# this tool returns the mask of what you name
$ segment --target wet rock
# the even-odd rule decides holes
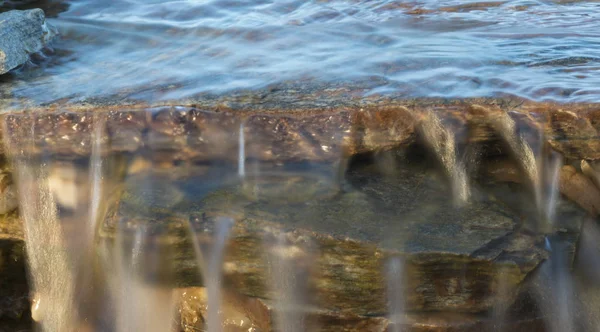
[[[41,51],[54,37],[57,32],[53,27],[45,22],[45,17],[44,12],[40,9],[22,11],[16,10],[0,13],[0,74],[5,73],[28,61],[31,54]]]
[[[5,136],[12,149],[35,155],[45,151],[66,156],[80,157],[90,153],[94,136],[101,141],[103,154],[110,152],[135,152],[145,155],[157,164],[184,160],[207,163],[217,160],[234,161],[238,159],[240,129],[245,131],[246,158],[269,162],[303,161],[334,162],[345,156],[376,150],[387,150],[410,143],[413,138],[412,118],[397,115],[407,113],[406,109],[365,110],[358,113],[335,111],[322,114],[255,114],[244,117],[232,112],[204,111],[189,107],[163,107],[133,110],[113,111],[91,110],[84,112],[31,113],[8,115],[4,118],[8,130]]]
[[[70,4],[65,2],[61,0],[4,0],[0,2],[0,12],[17,9],[19,10],[23,10],[39,8],[45,11],[46,17],[53,18],[57,17],[61,13],[69,9]]]
[[[416,332],[440,332],[461,331],[468,332],[491,331],[496,329],[499,322],[488,316],[484,315],[440,312],[418,313],[404,313],[400,319],[401,323],[396,323],[388,317],[372,317],[355,315],[323,310],[308,309],[302,313],[306,316],[304,321],[309,331],[332,332],[342,331],[353,332],[365,331],[372,332],[385,332],[394,330]],[[275,321],[277,306],[267,300],[256,298],[249,298],[244,301],[249,316],[259,326],[261,331],[277,331]],[[503,327],[508,328],[512,331],[528,332],[533,331],[544,331],[543,318],[529,312],[521,312],[515,317],[511,317],[502,323]]]
[[[580,166],[582,171],[596,186],[596,187],[600,189],[600,166],[599,162],[595,161],[590,161],[582,160]]]
[[[15,185],[13,184],[11,175],[7,173],[0,173],[0,215],[8,213],[13,211],[17,208],[18,202]]]
[[[588,119],[573,112],[559,109],[548,111],[548,122],[546,129],[550,144],[568,158],[576,158],[582,155],[587,159],[600,159],[600,138],[597,131]]]
[[[207,317],[207,298],[206,289],[201,287],[192,287],[176,290],[179,294],[179,303],[180,331],[185,332],[192,332],[204,330]],[[260,332],[247,315],[246,308],[242,307],[239,299],[231,294],[226,292],[223,296],[222,302],[222,308],[220,311],[222,319],[222,331],[227,332]]]
[[[577,171],[576,167],[567,164],[560,169],[558,182],[559,186],[558,190],[570,200],[576,203],[583,209],[592,215],[597,216],[600,210],[600,190],[589,177]],[[484,166],[483,173],[497,181],[508,182],[521,183],[525,182],[522,172],[514,161],[507,160],[497,160],[487,162]],[[583,166],[582,169],[587,169],[587,166]]]
[[[578,172],[572,165],[562,166],[560,173],[560,179],[559,184],[560,188],[560,192],[573,201],[577,202],[580,206],[594,216],[597,216],[600,212],[600,189],[597,188],[589,178]]]
[[[79,155],[89,152],[89,128],[94,124],[94,114],[108,113],[106,123],[107,142],[112,151],[152,153],[159,159],[195,160],[204,162],[217,159],[233,159],[237,157],[240,126],[245,126],[248,158],[274,161],[305,159],[315,161],[330,160],[334,157],[394,149],[412,144],[419,140],[418,128],[429,118],[425,115],[434,113],[455,137],[458,152],[467,144],[481,144],[498,149],[498,153],[521,154],[547,144],[568,158],[592,160],[599,158],[600,145],[598,141],[599,106],[594,104],[559,105],[499,99],[458,99],[454,100],[432,99],[403,100],[341,99],[334,94],[328,99],[316,95],[317,101],[309,102],[311,95],[305,96],[304,102],[293,107],[292,98],[284,93],[271,96],[257,105],[253,104],[228,102],[228,107],[222,107],[223,101],[235,100],[235,96],[216,99],[201,99],[164,106],[135,105],[98,107],[92,106],[50,106],[51,111],[33,120],[31,115],[43,109],[32,110],[27,114],[6,116],[10,135],[31,135],[31,125],[36,133],[32,139],[34,148],[39,145],[51,151],[61,151],[69,145]],[[81,139],[85,144],[78,145],[72,144],[74,139]]]
[[[110,144],[112,151],[134,152],[144,145],[143,136],[143,132],[146,127],[148,115],[144,112],[132,110],[121,110],[117,111],[108,111],[107,128],[110,139]]]
[[[486,331],[496,330],[501,327],[513,331],[544,331],[544,323],[541,313],[531,306],[528,292],[524,292],[515,304],[509,308],[503,317],[496,317],[491,314],[466,314],[442,312],[419,313],[415,312],[401,314],[401,317],[383,317],[363,316],[324,310],[313,307],[301,307],[295,308],[303,318],[301,323],[307,331],[334,332],[340,331],[355,332],[382,332],[396,330],[417,332]],[[278,327],[278,311],[281,307],[269,300],[244,296],[230,292],[224,299],[224,327],[226,331],[238,331],[231,327],[233,322],[238,322],[235,326],[243,319],[246,323],[245,331],[260,331],[269,332],[283,330]],[[183,295],[180,302],[181,326],[182,332],[202,330],[206,304],[204,288],[193,287],[181,290]],[[399,319],[397,324],[394,319]]]
[[[229,287],[247,296],[274,299],[278,297],[267,271],[272,270],[266,253],[278,252],[283,238],[296,275],[304,275],[308,305],[345,314],[382,316],[387,310],[385,264],[392,257],[403,257],[406,263],[407,305],[408,310],[438,310],[469,313],[487,311],[497,300],[510,304],[515,300],[516,293],[500,289],[496,281],[500,272],[513,290],[547,257],[543,238],[519,229],[524,218],[534,218],[534,213],[530,211],[510,210],[497,202],[514,197],[523,202],[522,188],[499,192],[475,185],[471,201],[461,208],[452,204],[450,188],[434,169],[422,169],[425,162],[415,164],[415,168],[400,166],[387,173],[381,171],[376,164],[352,170],[347,175],[348,187],[327,198],[307,196],[304,201],[295,199],[286,202],[284,190],[279,200],[248,198],[241,183],[222,183],[220,188],[203,188],[204,178],[192,176],[175,181],[174,185],[185,193],[185,199],[169,209],[178,224],[185,225],[189,219],[203,241],[211,242],[214,217],[229,216],[236,220],[225,255],[225,276]],[[140,219],[158,230],[166,228],[165,211],[148,214],[150,204],[144,205],[144,193],[134,187],[130,188],[113,220]],[[560,226],[576,241],[580,223],[585,216],[581,211],[559,208]],[[193,275],[197,265],[192,251],[188,249],[179,256],[180,274]],[[285,186],[285,178],[280,178],[271,185]],[[135,183],[150,181],[138,176]],[[181,236],[185,236],[185,226],[181,226]],[[127,203],[135,196],[136,205]],[[178,242],[184,248],[184,238]],[[198,284],[191,279],[190,285]]]

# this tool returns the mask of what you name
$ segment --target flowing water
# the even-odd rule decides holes
[[[245,177],[246,172],[245,169],[246,165],[245,160],[246,156],[245,151],[245,144],[244,127],[243,122],[241,125],[240,123],[239,134],[239,145],[238,166],[238,174],[241,178]]]
[[[514,112],[494,112],[474,106],[492,141],[471,140],[475,129],[433,108],[406,118],[418,123],[405,141],[392,143],[398,133],[379,126],[374,133],[352,123],[346,109],[318,114],[230,113],[227,96],[255,91],[258,95],[236,99],[261,109],[262,101],[284,90],[294,96],[282,101],[302,110],[305,93],[318,98],[341,89],[344,98],[520,96],[536,101],[596,102],[600,101],[600,4],[595,1],[393,1],[389,0],[179,1],[59,1],[40,2],[62,36],[29,63],[0,79],[0,105],[7,111],[46,103],[118,105],[126,100],[153,102],[202,98],[217,101],[217,111],[184,106],[86,111],[54,110],[44,114],[26,113],[2,114],[4,146],[18,191],[20,216],[24,224],[33,320],[37,330],[48,332],[93,331],[209,331],[402,331],[415,329],[521,331],[597,331],[600,321],[594,305],[600,299],[597,211],[585,211],[591,191],[572,196],[562,172],[570,169],[594,185],[593,161],[574,160],[552,151],[542,130],[533,134]],[[363,130],[360,143],[371,148],[363,151],[352,145]],[[355,117],[378,118],[360,108]],[[537,125],[550,120],[538,116]],[[398,123],[384,123],[395,130]]]
[[[208,300],[207,329],[208,332],[217,332],[221,331],[222,319],[220,315],[221,301],[222,273],[221,268],[224,258],[224,249],[229,231],[234,221],[229,218],[223,218],[217,221],[215,239],[215,243],[211,246],[207,265],[202,269],[208,272],[206,276],[206,283]]]
[[[275,318],[275,328],[280,331],[300,332],[307,330],[305,313],[307,305],[306,298],[306,273],[303,269],[303,264],[297,255],[302,252],[296,246],[289,243],[284,234],[280,234],[274,241],[272,248],[268,248],[271,278],[274,291],[277,293],[275,303],[277,307]]]
[[[99,98],[126,98],[149,101],[184,98],[200,93],[215,94],[240,89],[254,89],[291,81],[334,83],[353,81],[360,82],[359,92],[365,95],[382,94],[455,97],[513,95],[540,100],[575,101],[598,101],[600,38],[598,32],[599,4],[595,1],[553,1],[515,0],[490,2],[470,1],[414,1],[406,3],[388,0],[268,1],[111,1],[110,5],[94,0],[60,2],[47,0],[45,7],[62,34],[48,58],[4,79],[2,93],[13,102],[25,99],[38,103],[63,100],[81,101]]]
[[[392,329],[391,327],[391,332],[402,332],[403,319],[405,314],[405,295],[403,291],[404,282],[404,263],[401,257],[392,257],[388,263],[387,270],[387,288],[389,307],[389,313]]]
[[[358,324],[375,324],[368,319],[384,319],[390,331],[404,331],[420,325],[465,324],[461,319],[479,319],[495,331],[511,330],[516,322],[540,321],[550,331],[578,331],[576,319],[580,302],[571,268],[582,214],[581,209],[561,198],[563,157],[538,147],[523,136],[507,133],[513,122],[494,128],[505,147],[503,158],[521,171],[520,184],[510,185],[483,175],[499,156],[480,153],[469,159],[469,144],[442,126],[439,118],[428,116],[422,123],[417,140],[408,147],[347,160],[341,149],[319,162],[300,162],[284,153],[274,154],[263,151],[293,151],[293,155],[315,152],[302,141],[289,141],[293,149],[277,147],[278,139],[265,140],[273,131],[255,128],[247,138],[244,124],[225,122],[234,129],[223,137],[219,113],[205,113],[204,132],[197,139],[220,142],[211,155],[189,159],[178,155],[179,149],[163,150],[146,147],[136,151],[121,151],[121,143],[106,135],[113,125],[102,112],[88,114],[90,127],[76,143],[55,144],[53,134],[42,134],[34,122],[38,114],[16,114],[4,118],[9,150],[20,195],[20,209],[24,221],[32,289],[32,315],[41,331],[190,331],[198,328],[209,332],[247,330],[303,331],[341,329]],[[523,287],[514,283],[515,264],[539,264]],[[597,255],[590,247],[589,233],[583,241],[587,271],[594,271]],[[203,288],[199,309],[184,301],[177,294],[195,292]],[[159,141],[161,149],[179,144],[179,135],[159,140],[152,128],[146,137]],[[487,260],[492,253],[490,279],[481,276],[478,260]],[[475,302],[485,306],[475,316],[465,313]],[[493,290],[472,295],[478,284],[489,285]],[[58,112],[47,121],[64,120],[67,113]],[[160,118],[155,109],[136,111]],[[344,139],[335,129],[324,136]],[[476,160],[467,172],[462,160]],[[518,299],[524,292],[534,307]],[[420,310],[428,305],[443,313]],[[52,143],[45,145],[33,144],[41,138]],[[484,145],[474,151],[490,151]],[[337,317],[339,308],[348,311]],[[199,116],[195,109],[186,112]],[[363,298],[373,297],[357,306]]]

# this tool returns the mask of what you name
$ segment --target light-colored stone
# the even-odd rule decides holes
[[[57,29],[46,23],[44,12],[40,9],[33,9],[24,11],[14,10],[0,14],[0,74],[5,73],[28,61],[31,54],[41,51],[57,34]]]

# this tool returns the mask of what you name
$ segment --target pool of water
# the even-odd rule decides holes
[[[361,95],[374,95],[459,97],[512,95],[531,99],[565,102],[585,101],[594,102],[600,100],[600,3],[596,1],[550,1],[518,0],[489,2],[463,1],[322,0],[318,1],[284,0],[280,1],[186,0],[172,1],[138,0],[42,2],[61,35],[45,59],[37,59],[17,72],[1,78],[0,96],[7,101],[26,100],[38,104],[60,101],[78,102],[98,98],[124,98],[151,102],[184,98],[205,94],[225,94],[235,90],[257,89],[289,82],[337,84],[351,82],[362,82]]]

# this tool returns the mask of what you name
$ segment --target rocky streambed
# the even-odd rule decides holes
[[[97,238],[101,246],[113,246],[119,233],[142,226],[152,235],[154,246],[173,252],[163,270],[169,270],[166,280],[149,274],[152,283],[167,283],[183,294],[179,308],[182,331],[202,329],[206,313],[205,276],[198,272],[199,261],[191,238],[196,238],[202,249],[213,246],[219,218],[226,217],[234,221],[224,250],[223,275],[224,304],[230,329],[271,331],[283,297],[298,297],[306,326],[325,331],[386,331],[402,326],[417,331],[482,331],[499,326],[524,331],[545,330],[547,311],[540,310],[535,288],[541,266],[551,253],[547,238],[558,239],[569,266],[575,261],[582,223],[597,220],[600,204],[598,177],[600,106],[593,104],[553,104],[514,99],[429,99],[357,98],[361,87],[283,88],[219,97],[208,96],[160,105],[97,102],[93,105],[51,105],[2,114],[3,166],[2,276],[19,287],[2,288],[1,320],[15,322],[28,316],[23,236],[15,203],[14,161],[26,161],[49,168],[48,180],[59,210],[68,212],[89,204],[91,155],[103,156],[104,209]],[[400,285],[404,300],[400,318],[390,314],[390,283]],[[548,194],[554,187],[562,194],[556,201]],[[396,262],[402,262],[402,272],[389,272]],[[541,206],[552,206],[551,213]]]

